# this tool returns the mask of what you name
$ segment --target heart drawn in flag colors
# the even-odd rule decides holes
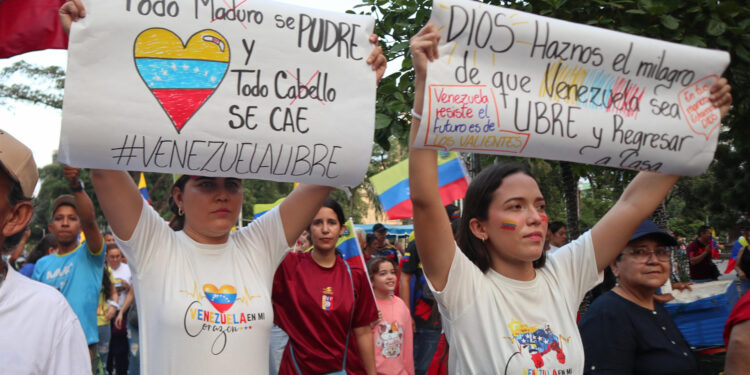
[[[203,284],[203,292],[210,303],[221,313],[223,313],[230,309],[236,300],[237,293],[235,288],[231,285],[223,285],[218,289],[214,284]]]
[[[142,79],[171,120],[178,133],[214,92],[222,81],[228,68],[230,57],[229,45],[224,37],[216,31],[208,29],[197,32],[191,36],[186,44],[176,35],[169,30],[161,28],[152,28],[141,32],[135,40],[134,49],[134,57],[137,70]]]

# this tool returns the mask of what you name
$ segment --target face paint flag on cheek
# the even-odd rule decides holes
[[[502,220],[501,225],[501,229],[509,230],[514,231],[516,230],[517,223],[515,221],[509,220]]]
[[[548,219],[547,215],[541,214],[543,215],[539,215],[541,216],[541,221],[545,223],[548,223]]]

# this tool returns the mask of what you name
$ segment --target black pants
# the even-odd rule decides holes
[[[109,354],[107,360],[106,369],[109,374],[122,375],[127,375],[129,363],[129,346],[126,328],[120,329],[115,328],[114,322],[114,318],[111,323],[112,332],[109,349]],[[127,319],[126,314],[124,314],[123,325],[124,327],[126,325]]]

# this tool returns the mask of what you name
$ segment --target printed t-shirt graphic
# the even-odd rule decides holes
[[[545,363],[544,356],[551,352],[555,353],[558,364],[565,364],[566,358],[561,342],[564,340],[569,342],[571,338],[554,333],[548,325],[543,329],[537,327],[528,325],[516,320],[513,320],[508,324],[512,337],[507,338],[512,342],[518,345],[518,351],[523,355],[530,356],[537,368],[543,367]]]

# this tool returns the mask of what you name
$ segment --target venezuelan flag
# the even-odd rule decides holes
[[[389,219],[400,219],[412,217],[413,211],[409,191],[408,166],[408,158],[392,167],[370,178],[370,182],[377,194],[381,204]],[[453,152],[438,152],[438,181],[442,200],[444,205],[464,197],[469,184],[468,175],[458,154]]]
[[[150,199],[146,182],[145,176],[143,172],[141,172],[139,181],[138,185],[138,189],[140,193],[143,197],[148,203],[150,206],[151,204]]]
[[[718,259],[720,255],[720,254],[717,243],[716,236],[717,238],[716,233],[714,229],[712,229],[711,245],[712,257],[714,259]]]
[[[346,229],[343,235],[339,239],[337,243],[337,249],[341,252],[344,259],[353,267],[359,267],[366,270],[366,268],[364,260],[356,234],[353,220],[350,218],[346,223]]]
[[[750,242],[742,235],[734,244],[729,261],[726,268],[724,272],[726,274],[731,272],[735,268],[739,251],[743,247],[750,245]]]
[[[275,207],[279,205],[283,202],[285,198],[281,198],[276,201],[276,202],[268,204],[257,204],[253,205],[253,210],[254,214],[252,218],[257,219]]]

